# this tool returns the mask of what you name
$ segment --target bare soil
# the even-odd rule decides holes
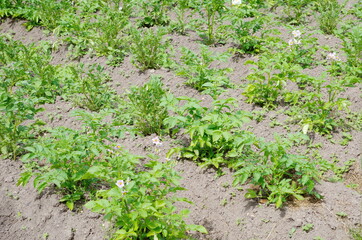
[[[361,192],[362,183],[360,162],[361,154],[362,132],[352,132],[353,139],[346,147],[339,144],[341,133],[335,133],[336,145],[322,137],[317,135],[314,142],[322,144],[321,155],[329,160],[334,153],[340,160],[340,165],[350,159],[357,159],[355,164],[342,182],[320,182],[317,187],[318,192],[325,197],[320,201],[307,200],[300,202],[291,202],[281,209],[266,204],[261,200],[250,200],[243,198],[248,186],[238,189],[232,188],[232,173],[225,169],[223,176],[217,178],[217,173],[211,169],[202,169],[192,162],[180,160],[175,167],[183,177],[182,184],[187,190],[180,193],[180,197],[188,197],[194,204],[179,204],[180,208],[188,208],[192,211],[186,222],[204,225],[210,233],[206,235],[194,235],[196,239],[226,240],[263,239],[267,240],[300,239],[313,239],[317,237],[327,240],[349,240],[349,228],[361,227],[362,196]],[[25,187],[17,187],[16,183],[22,168],[21,162],[8,160],[0,160],[0,240],[20,240],[43,239],[58,240],[105,239],[109,225],[97,214],[92,213],[85,209],[75,212],[69,211],[64,204],[59,203],[60,196],[51,189],[39,195],[30,184]],[[86,56],[79,62],[90,63],[98,63],[104,65],[112,78],[112,85],[118,94],[123,94],[131,85],[141,85],[147,82],[152,74],[162,75],[165,86],[176,96],[186,96],[200,99],[205,106],[210,106],[212,99],[183,84],[184,80],[167,69],[151,70],[141,73],[131,63],[128,56],[120,67],[107,67],[105,58],[93,58]],[[36,116],[46,121],[49,127],[61,126],[78,129],[81,124],[69,114],[75,107],[59,98],[56,103],[44,105],[45,111]],[[157,148],[153,145],[151,139],[155,136],[139,137],[129,137],[118,142],[132,153],[144,155],[154,153],[160,156],[163,161],[167,151],[176,144],[173,139],[162,138],[163,145]],[[22,21],[7,20],[0,25],[0,32],[12,34],[15,39],[28,43],[35,43],[44,40],[53,42],[57,40],[55,36],[45,36],[41,28],[35,28],[28,33],[22,25]],[[288,133],[282,126],[270,127],[270,118],[275,117],[281,122],[286,118],[276,110],[267,113],[266,120],[259,123],[255,122],[249,123],[255,134],[271,141],[274,133],[283,134]],[[247,57],[224,63],[220,63],[219,67],[229,67],[235,70],[230,76],[234,84],[240,84],[250,70],[242,63],[254,57]],[[199,49],[199,37],[191,32],[189,36],[170,35],[176,53],[182,45],[195,51]],[[249,111],[259,108],[244,102],[241,89],[233,89],[223,94],[223,97],[237,97],[241,109]],[[345,94],[352,102],[352,109],[361,110],[361,86],[349,89]],[[58,52],[53,54],[53,64],[69,63],[66,47],[61,45]],[[339,49],[341,43],[336,39],[317,36],[321,44],[327,44]],[[311,75],[318,75],[325,69],[318,68],[309,70]],[[226,45],[213,48],[216,52],[222,52],[231,46]],[[313,224],[313,228],[307,232],[302,229],[307,224]],[[287,40],[287,30],[280,28]],[[56,116],[51,121],[49,115]],[[337,216],[343,212],[345,217]],[[353,188],[348,186],[358,186]]]

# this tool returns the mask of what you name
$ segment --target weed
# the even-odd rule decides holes
[[[139,24],[142,27],[147,27],[149,28],[157,25],[162,26],[168,25],[170,21],[169,17],[167,15],[168,7],[170,7],[173,1],[171,0],[159,1],[161,0],[144,0],[140,2],[140,3],[142,11],[141,12],[141,19],[142,19]]]
[[[308,232],[310,231],[314,228],[314,224],[306,224],[302,226],[303,231]]]
[[[342,218],[344,218],[348,216],[349,215],[344,212],[337,212],[336,215]]]
[[[122,62],[125,55],[127,38],[126,35],[126,31],[128,27],[129,21],[128,17],[118,10],[114,11],[107,10],[104,14],[97,16],[97,21],[94,26],[97,30],[97,34],[92,38],[95,52],[100,55],[107,56],[110,62],[110,65],[117,65]]]
[[[337,0],[323,0],[317,2],[317,6],[319,13],[320,11],[320,17],[319,15],[318,20],[320,27],[320,28],[324,33],[329,34],[333,34],[335,29],[337,28],[337,24],[339,23],[341,10],[343,9],[343,6],[339,4]]]
[[[132,62],[142,71],[149,69],[158,69],[162,67],[171,67],[171,61],[167,52],[169,46],[168,42],[163,40],[163,37],[166,33],[164,29],[146,29],[142,30],[132,29],[131,32],[131,38],[132,42],[130,48],[132,55]]]
[[[60,74],[62,81],[64,85],[64,98],[70,100],[77,106],[81,107],[86,108],[92,111],[98,111],[104,108],[111,107],[114,102],[115,98],[115,93],[105,84],[109,80],[109,76],[105,73],[103,68],[99,65],[91,65],[87,66],[83,64],[79,64],[78,66],[72,65],[67,66]]]
[[[165,127],[163,123],[164,119],[168,117],[167,107],[164,103],[167,93],[165,89],[163,89],[163,84],[159,76],[151,76],[150,81],[144,85],[140,87],[133,87],[127,95],[128,98],[131,104],[130,110],[136,129],[145,135],[149,135],[155,133],[158,135],[162,135],[162,131]]]
[[[225,61],[230,56],[227,54],[222,54],[218,55],[214,54],[205,46],[201,46],[201,51],[199,55],[186,48],[182,48],[182,53],[181,62],[184,64],[178,69],[177,74],[187,78],[186,84],[198,90],[208,94],[215,99],[223,92],[225,87],[231,87],[230,81],[228,77],[227,78],[227,73],[231,72],[231,69],[227,68],[218,69],[216,68],[211,68],[211,64],[215,61]]]
[[[235,51],[241,54],[256,54],[260,52],[262,48],[263,38],[256,35],[256,34],[262,27],[263,23],[266,19],[255,9],[250,9],[248,5],[241,5],[241,7],[233,7],[230,11],[228,17],[231,22],[230,27],[230,37],[237,45]],[[251,14],[254,18],[252,19],[247,19]]]
[[[217,26],[223,19],[226,15],[227,9],[225,5],[225,0],[202,0],[198,8],[198,12],[202,17],[195,22],[196,29],[204,40],[205,44],[209,45],[221,41],[223,37],[221,33],[222,29],[222,26]],[[206,24],[206,28],[202,27]]]
[[[294,25],[298,25],[303,23],[305,19],[304,19],[307,14],[306,13],[306,8],[315,0],[279,0],[278,2],[283,4],[284,8],[284,12],[288,18],[284,19],[287,20],[290,24]]]
[[[296,232],[296,228],[293,227],[288,233],[289,238],[292,238],[294,233]]]
[[[192,2],[191,0],[179,0],[181,1],[177,1],[177,7],[175,8],[176,16],[177,14],[177,19],[175,22],[171,22],[171,28],[175,31],[180,34],[185,35],[188,28],[189,29],[191,27],[190,23],[186,22],[186,11],[189,9]]]
[[[221,199],[220,205],[224,207],[226,206],[228,202],[227,203],[227,199],[223,199],[222,201]]]
[[[362,238],[362,228],[360,227],[358,228],[353,228],[349,230],[349,233],[351,237],[355,240],[361,240]]]

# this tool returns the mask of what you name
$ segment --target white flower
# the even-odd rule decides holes
[[[296,45],[300,45],[301,43],[302,42],[298,39],[294,39],[294,44]]]
[[[162,145],[162,143],[158,136],[157,136],[153,138],[152,141],[155,145],[160,146]]]
[[[328,61],[329,60],[340,61],[340,59],[336,54],[336,52],[331,52],[333,53],[329,53],[327,56]]]
[[[295,45],[300,45],[301,43],[302,42],[298,39],[293,38],[295,39],[290,39],[288,42],[288,43],[290,46]]]
[[[119,145],[117,145],[113,148],[116,150],[122,149],[121,148],[121,146]]]
[[[232,0],[232,5],[240,5],[242,1],[243,0]]]
[[[291,32],[293,33],[291,34],[295,37],[293,38],[299,38],[301,36],[301,32],[299,30],[295,30]]]
[[[117,180],[116,184],[121,190],[125,185],[125,184],[123,180]]]

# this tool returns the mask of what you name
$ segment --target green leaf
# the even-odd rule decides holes
[[[222,132],[222,134],[226,141],[228,141],[232,138],[232,134],[228,132]]]
[[[99,200],[87,202],[84,206],[89,209],[90,209],[95,212],[100,212],[109,207],[110,207],[110,204],[108,200],[104,199],[99,199]]]
[[[276,202],[276,207],[279,208],[282,206],[283,200],[282,202],[282,197],[283,196],[279,195]]]
[[[146,210],[142,209],[141,208],[138,212],[141,217],[143,218],[147,218],[148,214]]]
[[[302,131],[305,135],[306,134],[308,133],[309,125],[310,124],[305,124],[303,127]]]
[[[147,224],[148,228],[151,229],[155,229],[159,227],[160,227],[161,224],[157,221],[153,220],[152,221],[148,221]]]
[[[100,177],[100,178],[104,177],[104,172],[102,172],[106,169],[105,168],[101,166],[93,166],[89,168],[86,173],[82,176],[81,176],[79,180],[84,179],[88,179]]]
[[[212,135],[212,139],[214,143],[218,141],[221,137],[222,135],[220,131],[214,131]]]
[[[188,152],[184,152],[183,154],[182,152],[182,157],[187,158],[192,158],[196,155],[194,153]]]
[[[74,207],[74,202],[72,201],[67,201],[66,204],[67,207],[72,211]]]
[[[1,153],[5,155],[9,154],[8,153],[8,148],[6,146],[2,146],[4,147],[1,147]]]
[[[294,197],[298,200],[304,200],[304,197],[301,195],[297,194],[293,194]]]
[[[192,225],[187,225],[187,229],[191,231],[196,231],[204,234],[208,234],[208,232],[205,227],[204,227],[200,225],[194,225],[190,224]]]
[[[32,176],[32,172],[30,171],[25,172],[21,173],[21,175],[17,182],[17,186],[25,186],[29,181]]]
[[[255,190],[249,189],[248,188],[246,195],[245,193],[244,197],[249,199],[252,198],[257,198],[257,194]]]

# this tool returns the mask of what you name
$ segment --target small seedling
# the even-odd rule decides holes
[[[303,231],[307,232],[311,231],[314,227],[314,225],[312,224],[306,224],[302,227]]]
[[[226,198],[225,200],[224,198],[220,203],[221,206],[226,206],[227,202]]]
[[[324,240],[324,239],[318,236],[316,237],[314,237],[313,240]]]
[[[348,216],[348,214],[344,212],[337,212],[336,215],[342,218],[344,218]]]
[[[42,238],[45,240],[47,240],[49,237],[49,233],[43,233]]]
[[[296,228],[293,227],[289,232],[288,234],[290,239],[291,238],[292,238],[294,233],[296,232]]]
[[[340,142],[341,145],[344,146],[348,145],[349,142],[353,140],[351,139],[353,139],[351,134],[349,133],[342,133],[343,137],[343,138]]]

